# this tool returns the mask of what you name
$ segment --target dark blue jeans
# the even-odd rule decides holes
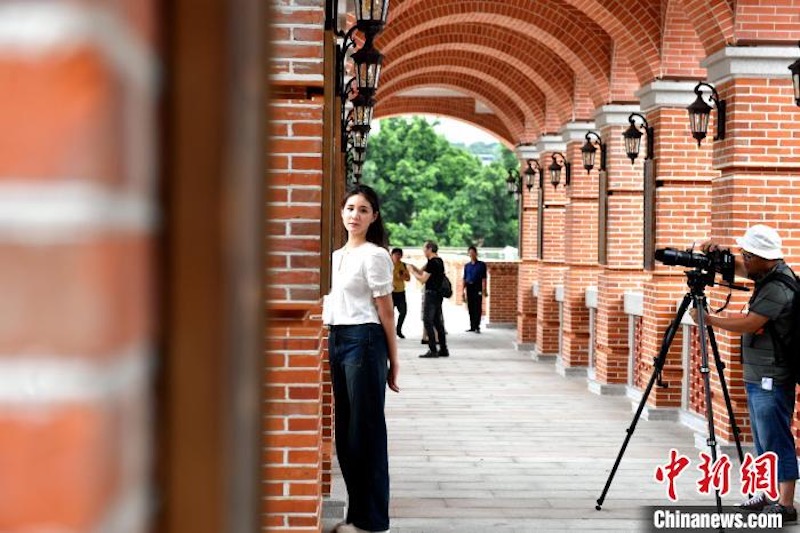
[[[764,390],[759,384],[745,383],[746,387],[748,406],[756,453],[760,455],[768,451],[776,453],[778,457],[778,481],[786,481],[798,479],[798,467],[794,440],[791,430],[795,401],[795,385],[782,385],[774,384],[772,390]]]
[[[388,351],[386,337],[382,326],[378,324],[363,324],[351,326],[333,326],[329,334],[329,351],[334,400],[336,450],[348,494],[347,522],[367,531],[383,531],[389,529],[389,484],[387,434],[384,411],[388,369]]]

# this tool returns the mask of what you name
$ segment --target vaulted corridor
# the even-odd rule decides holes
[[[345,238],[338,207],[348,185],[362,181],[378,188],[393,172],[369,142],[372,120],[423,113],[446,116],[481,128],[516,153],[505,183],[517,201],[519,260],[489,265],[489,274],[507,294],[490,289],[487,316],[502,310],[507,329],[469,338],[452,324],[454,355],[450,360],[419,360],[420,344],[403,343],[402,395],[389,398],[393,469],[392,531],[485,530],[487,523],[502,519],[506,530],[636,529],[635,516],[647,501],[667,503],[664,487],[653,481],[655,464],[666,464],[672,446],[698,464],[707,400],[718,414],[717,437],[730,442],[734,430],[725,416],[721,382],[712,376],[709,401],[703,388],[697,327],[684,323],[661,374],[668,387],[656,387],[648,397],[647,416],[673,422],[642,422],[602,513],[593,510],[632,416],[629,397],[641,395],[652,372],[652,361],[687,283],[682,269],[657,262],[654,251],[668,247],[685,250],[710,238],[738,254],[735,242],[751,224],[767,224],[782,235],[786,263],[800,265],[800,81],[798,0],[771,4],[754,0],[553,0],[487,1],[395,0],[378,2],[273,0],[277,22],[269,74],[273,85],[266,184],[268,257],[265,298],[271,314],[265,353],[264,530],[279,532],[319,533],[319,518],[336,500],[332,424],[335,415],[328,376],[326,337],[317,309],[331,282],[330,256]],[[716,332],[732,405],[746,444],[752,441],[737,333]],[[427,239],[458,248],[483,242],[476,232],[450,243],[432,224],[409,243],[399,233],[390,238],[390,247],[417,248]],[[727,300],[727,289],[709,287],[709,303],[716,310]],[[727,314],[744,308],[748,295],[735,292]],[[408,208],[407,216],[428,223],[418,210]],[[695,497],[692,479],[682,498]],[[800,434],[800,420],[795,416],[794,435]]]

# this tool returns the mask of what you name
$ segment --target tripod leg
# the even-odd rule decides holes
[[[701,354],[701,364],[700,371],[703,377],[705,393],[706,412],[706,416],[708,424],[708,438],[707,443],[710,448],[713,464],[717,462],[717,453],[712,400],[710,382],[710,372],[706,339],[706,333],[709,328],[705,325],[704,314],[706,308],[704,296],[698,295],[693,295],[693,307],[698,310],[697,317],[697,325],[699,337],[699,342]],[[721,514],[722,510],[722,504],[718,487],[715,492],[717,512]]]
[[[718,347],[713,330],[711,326],[707,326],[707,331],[709,342],[711,346],[717,372],[719,377],[728,415],[729,420],[737,450],[740,466],[744,460],[744,455],[741,443],[740,430],[736,421],[729,392],[726,383],[724,375],[725,364],[721,360]]]
[[[601,510],[603,503],[624,454],[645,406],[650,393],[663,368],[669,349],[676,334],[679,329],[681,320],[691,301],[691,295],[687,293],[680,305],[675,317],[665,333],[663,341],[659,353],[654,362],[654,369],[650,379],[641,399],[635,414],[629,427],[626,431],[626,436],[607,480],[604,488],[600,497],[597,501],[596,510]]]

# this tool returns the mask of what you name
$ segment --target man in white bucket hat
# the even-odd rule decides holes
[[[753,280],[756,284],[746,313],[738,316],[705,316],[705,324],[742,334],[741,349],[750,420],[756,452],[759,456],[766,452],[774,452],[778,457],[779,499],[774,502],[769,500],[765,493],[759,493],[739,506],[743,510],[782,514],[784,524],[798,521],[794,505],[795,483],[799,476],[794,440],[791,430],[795,401],[795,375],[788,358],[800,355],[783,353],[792,334],[792,313],[795,294],[800,287],[793,272],[783,260],[782,241],[776,230],[766,225],[758,224],[749,228],[743,237],[735,239],[742,253],[734,258],[736,274]],[[719,248],[714,242],[706,242],[702,247],[704,253]],[[696,310],[691,310],[692,317],[696,319]]]

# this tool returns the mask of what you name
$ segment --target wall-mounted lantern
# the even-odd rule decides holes
[[[726,101],[722,100],[714,87],[704,82],[699,82],[694,90],[697,97],[693,103],[686,108],[689,114],[692,136],[697,140],[698,148],[707,134],[710,115],[712,108],[705,100],[702,93],[702,88],[706,87],[711,90],[710,101],[714,103],[717,109],[716,133],[714,140],[721,140],[725,138]]]

